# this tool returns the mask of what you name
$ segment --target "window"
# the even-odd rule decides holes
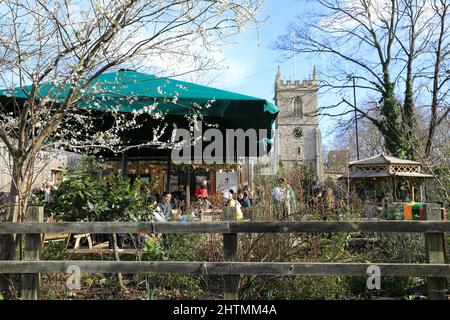
[[[301,97],[296,97],[293,101],[293,113],[296,115],[302,115],[303,109],[303,102]]]
[[[51,170],[51,180],[55,186],[59,186],[62,180],[62,171],[60,170]]]
[[[301,155],[301,147],[297,147],[297,154],[300,155]]]

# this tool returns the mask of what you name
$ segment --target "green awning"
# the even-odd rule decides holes
[[[155,76],[130,70],[122,70],[115,72],[102,74],[90,84],[83,96],[83,102],[77,107],[108,111],[116,108],[119,112],[139,112],[151,105],[157,106],[151,112],[163,112],[171,116],[184,116],[199,112],[207,121],[214,119],[227,127],[265,129],[270,129],[279,111],[275,105],[263,99],[169,78],[159,78]],[[50,98],[63,100],[68,92],[69,84],[64,85],[57,88],[51,84],[46,84],[39,87],[38,98],[47,95],[50,89]],[[18,98],[27,98],[26,91],[32,90],[30,86],[22,89],[18,88],[11,90],[1,90],[0,95],[7,96],[14,96]],[[210,107],[205,107],[209,103]]]
[[[144,113],[140,116],[143,126],[137,129],[130,129],[128,137],[130,143],[140,143],[151,139],[152,128],[156,120],[149,119],[145,112],[152,113],[163,112],[168,123],[176,124],[177,127],[187,127],[187,116],[195,114],[200,115],[203,122],[217,126],[220,130],[231,129],[267,129],[267,135],[257,137],[264,140],[269,144],[268,148],[270,149],[272,135],[275,123],[279,110],[275,105],[263,99],[169,78],[162,78],[130,70],[120,70],[116,72],[102,74],[90,84],[83,94],[80,104],[75,108],[84,109],[91,109],[100,112],[116,110],[123,113]],[[49,92],[49,98],[63,101],[68,93],[70,83],[57,86],[51,84],[44,84],[38,88],[37,99],[46,96]],[[3,105],[7,104],[13,96],[20,100],[28,98],[26,92],[31,90],[31,86],[28,87],[0,90],[0,99]],[[160,151],[152,150],[136,150],[129,153],[135,155],[155,155]],[[96,126],[96,130],[104,130],[106,121]]]

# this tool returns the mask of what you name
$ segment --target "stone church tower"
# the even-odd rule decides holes
[[[321,181],[323,176],[321,134],[318,123],[318,78],[316,65],[314,67],[312,79],[301,81],[283,81],[279,66],[275,79],[275,95],[274,99],[276,104],[280,110],[278,117],[279,151],[279,156],[284,165],[289,166],[298,164],[310,167],[314,175]]]

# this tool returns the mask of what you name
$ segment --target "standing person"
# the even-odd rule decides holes
[[[287,180],[287,185],[286,183],[289,203],[289,215],[297,210],[296,196],[294,191],[289,180]]]
[[[52,198],[51,192],[52,190],[53,184],[54,183],[48,180],[45,180],[43,187],[44,198],[44,202],[51,202]]]
[[[204,198],[208,198],[207,182],[206,180],[202,180],[200,187],[195,190],[195,192],[194,197],[201,196]]]
[[[277,186],[272,189],[272,195],[276,205],[275,207],[277,220],[280,220],[280,211],[282,214],[282,218],[286,218],[289,214],[290,209],[289,204],[289,196],[287,190],[287,189],[284,184],[284,180],[280,177],[277,181]]]
[[[184,185],[180,185],[182,184],[178,185],[177,190],[174,192],[173,193],[174,199],[175,197],[178,201],[182,201],[185,200],[186,194]]]
[[[277,186],[272,189],[272,195],[273,199],[275,202],[275,213],[277,220],[280,220],[280,211],[284,217],[285,206],[286,200],[286,190],[283,186],[285,181],[281,178],[280,177],[277,181]]]
[[[235,191],[231,190],[228,192],[223,194],[224,197],[226,201],[225,204],[226,207],[236,207],[237,212],[236,217],[236,218],[238,221],[243,219],[243,213],[241,209],[241,205],[238,200],[234,199],[234,192]]]
[[[327,187],[324,192],[324,195],[323,200],[326,207],[334,210],[335,197],[334,194],[333,190],[331,187]]]
[[[242,190],[238,190],[237,196],[237,200],[238,200],[242,207],[246,208],[251,206],[251,204],[250,200],[248,196],[248,193]]]
[[[253,193],[250,189],[248,184],[245,184],[243,188],[244,195],[247,194],[247,198],[249,199],[250,203],[250,205],[253,205]]]

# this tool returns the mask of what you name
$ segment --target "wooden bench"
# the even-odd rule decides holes
[[[66,247],[70,237],[70,233],[46,233],[48,234],[43,234],[42,239],[42,245],[49,242],[50,241],[66,241]],[[47,220],[47,222],[52,223],[58,222],[51,216],[49,216]]]
[[[72,234],[68,233],[50,233],[48,234],[44,234],[43,237],[42,241],[42,245],[47,242],[52,241],[66,241],[66,249],[67,247]],[[88,242],[89,249],[92,249],[93,245],[91,235],[90,233],[84,233],[82,234],[77,234],[73,235],[75,242],[74,249],[79,249],[80,245],[82,239],[85,238]],[[47,218],[47,222],[52,223],[58,222],[51,216]]]
[[[71,255],[81,255],[98,254],[102,255],[105,254],[109,254],[111,255],[115,253],[110,249],[106,248],[94,248],[96,247],[88,249],[87,248],[83,249],[77,248],[79,249],[66,249],[67,253]],[[131,249],[122,249],[116,253],[120,255],[129,255],[138,256],[141,254],[141,250],[134,249],[130,248]]]

